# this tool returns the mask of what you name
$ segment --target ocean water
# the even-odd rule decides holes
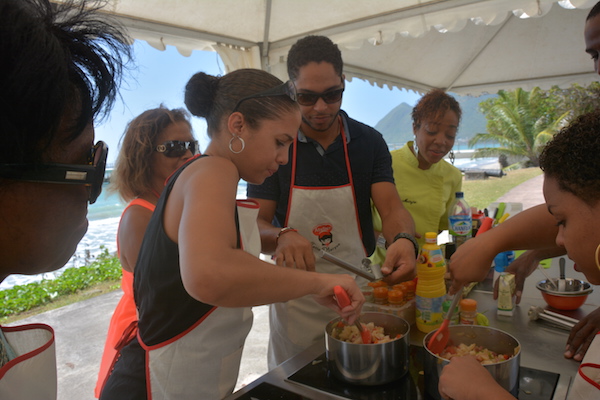
[[[88,230],[78,245],[74,254],[64,267],[56,271],[35,275],[24,275],[14,274],[7,277],[4,281],[0,283],[0,290],[10,288],[16,285],[22,285],[44,279],[52,279],[61,274],[64,269],[71,267],[78,267],[84,265],[95,258],[102,250],[101,246],[107,248],[110,253],[116,253],[116,235],[121,214],[125,206],[117,194],[108,193],[105,186],[101,194],[95,203],[88,206],[88,217],[89,225]],[[246,198],[246,183],[242,181],[238,187],[237,198]]]

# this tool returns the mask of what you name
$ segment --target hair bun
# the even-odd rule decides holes
[[[209,75],[203,72],[199,72],[192,76],[186,85],[185,90],[184,102],[190,113],[196,116],[206,118],[211,112],[213,106],[219,80],[219,78],[214,76]]]

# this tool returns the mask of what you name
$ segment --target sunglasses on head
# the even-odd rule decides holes
[[[102,186],[104,179],[108,149],[106,143],[99,141],[91,150],[88,160],[88,165],[66,164],[51,163],[45,164],[0,164],[0,177],[16,180],[24,181],[50,183],[65,184],[81,184],[89,186],[89,196],[88,200],[91,205],[96,201],[102,190]]]
[[[184,156],[189,149],[192,155],[195,155],[198,148],[198,141],[185,141],[171,140],[158,145],[155,150],[158,152],[162,153],[167,157],[180,157]]]
[[[232,113],[237,111],[241,103],[247,100],[255,98],[267,97],[280,96],[287,96],[293,101],[297,101],[297,94],[296,89],[294,84],[290,79],[288,81],[280,85],[274,87],[243,98],[238,101],[233,110]]]
[[[339,89],[330,90],[322,93],[297,93],[297,101],[300,105],[305,106],[312,106],[317,102],[320,97],[324,102],[328,104],[332,104],[341,101],[344,90],[343,87]]]

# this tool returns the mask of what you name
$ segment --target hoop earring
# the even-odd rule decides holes
[[[232,153],[237,154],[241,153],[245,148],[245,142],[241,137],[237,135],[233,135],[229,142],[229,149]],[[234,151],[232,146],[234,139],[238,139],[241,143],[241,149],[238,151]]]
[[[595,254],[595,262],[598,269],[600,270],[600,264],[598,258],[600,251],[600,244],[599,244],[596,249]]]
[[[449,153],[449,158],[451,162],[452,165],[454,165],[455,159],[455,155],[452,149]]]

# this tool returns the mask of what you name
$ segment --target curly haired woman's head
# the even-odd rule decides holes
[[[562,190],[569,192],[591,205],[595,204],[600,198],[600,157],[597,156],[600,152],[600,111],[596,111],[580,116],[554,136],[553,140],[548,143],[542,152],[539,159],[540,167],[548,177],[554,178]]]
[[[461,107],[457,101],[451,96],[441,89],[433,89],[426,94],[421,98],[413,109],[412,113],[413,125],[417,130],[423,121],[437,121],[444,116],[447,111],[450,110],[454,112],[458,118],[459,124],[462,114]]]
[[[183,122],[192,130],[188,112],[183,109],[168,109],[162,105],[158,108],[147,110],[129,122],[121,140],[121,148],[111,178],[111,191],[118,192],[123,200],[128,201],[147,192],[152,188],[153,168],[152,157],[159,142],[161,133],[172,124]]]

